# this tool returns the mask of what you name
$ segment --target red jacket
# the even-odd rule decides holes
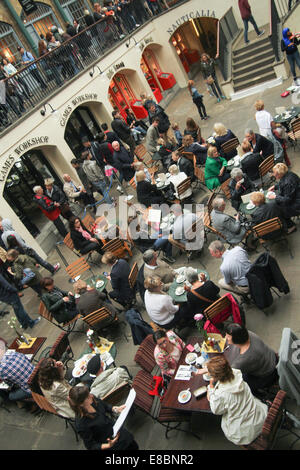
[[[52,221],[57,219],[60,215],[60,211],[59,207],[56,207],[51,199],[44,195],[41,195],[35,194],[34,198],[38,204],[41,210],[48,219]]]
[[[218,314],[213,320],[214,324],[207,320],[204,325],[204,329],[208,332],[213,333],[220,333],[219,329],[215,326],[215,324],[224,322],[226,320],[232,315],[234,324],[235,323],[242,324],[242,321],[240,312],[238,304],[230,293],[226,293],[223,297],[227,296],[231,303],[231,306],[227,308]]]
[[[242,19],[249,19],[249,18],[251,15],[251,10],[250,6],[248,2],[248,0],[239,0],[238,4],[239,6],[240,11]]]

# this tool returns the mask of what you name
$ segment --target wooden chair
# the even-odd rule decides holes
[[[170,234],[168,238],[169,242],[175,247],[182,253],[186,253],[187,258],[187,262],[189,263],[193,253],[202,251],[200,250],[191,250],[187,249],[184,243],[175,239],[174,239],[172,234]],[[196,231],[197,221],[195,221],[189,230],[186,231],[186,235],[188,240],[192,241],[192,236]],[[206,269],[199,259],[198,260],[202,266]]]
[[[104,331],[108,329],[112,326],[113,327],[118,326],[121,324],[126,325],[125,322],[119,320],[118,316],[112,316],[111,312],[105,307],[103,307],[87,315],[82,318],[85,323],[92,329],[94,329],[98,332]],[[126,340],[128,341],[127,337],[125,333],[125,329],[123,327],[123,333]]]
[[[240,144],[238,138],[235,137],[235,138],[229,140],[220,146],[225,154],[230,154],[230,152],[237,149],[237,148]]]
[[[204,310],[203,313],[206,319],[211,323],[217,327],[221,324],[226,320],[232,316],[232,309],[231,302],[225,294],[217,300]],[[245,324],[245,319],[244,314],[242,310],[240,310],[241,324]],[[221,322],[220,319],[220,313],[222,315]]]
[[[124,401],[127,397],[129,392],[130,392],[131,386],[128,382],[122,382],[111,392],[101,398],[104,401],[112,406],[116,406],[124,403]]]
[[[136,283],[137,278],[139,269],[136,261],[133,265],[128,278],[129,284],[131,288],[131,289],[135,289]]]
[[[75,419],[65,417],[59,414],[48,401],[42,392],[38,382],[38,376],[40,367],[42,359],[34,369],[31,375],[28,380],[28,384],[32,394],[32,397],[34,401],[40,409],[40,410],[45,411],[58,417],[64,420],[67,429],[69,424],[73,430],[76,438],[77,443],[79,441],[77,432],[75,426]]]
[[[217,194],[216,190],[213,190],[207,202],[207,207],[208,215],[210,215],[212,210],[213,210],[212,203],[213,205],[213,200],[216,198]]]
[[[104,252],[111,252],[116,256],[119,258],[123,258],[127,257],[126,252],[131,256],[132,256],[132,252],[128,244],[125,240],[121,240],[120,238],[115,238],[112,240],[108,241],[104,244],[102,248]]]
[[[231,180],[231,178],[230,178],[223,182],[218,189],[218,192],[223,192],[226,198],[226,199],[230,200],[231,199],[231,195],[229,187],[229,184]]]
[[[235,246],[228,242],[226,238],[222,233],[217,230],[212,226],[211,221],[210,213],[206,212],[205,211],[204,218],[204,222],[205,238],[207,242],[207,233],[211,233],[217,236],[217,238],[221,238],[222,241],[229,244],[230,247]]]
[[[80,313],[71,320],[70,321],[63,324],[58,323],[47,309],[44,303],[41,300],[39,307],[39,315],[48,321],[62,330],[69,334],[71,331],[75,331],[74,328],[76,323],[79,318],[81,318],[81,317]]]
[[[279,390],[268,411],[267,417],[264,422],[262,430],[258,437],[248,445],[241,445],[240,447],[245,450],[269,450],[273,448],[275,444],[279,432],[285,420],[285,408],[286,392],[282,390]]]
[[[275,164],[274,159],[274,155],[269,155],[259,166],[259,173],[261,181],[262,187],[264,187],[264,183],[263,178],[265,176],[271,171]]]
[[[68,233],[64,239],[63,244],[68,248],[78,257],[82,258],[85,256],[86,256],[87,260],[94,264],[91,258],[92,258],[92,255],[93,251],[91,251],[85,255],[83,256],[77,249],[75,249],[73,241],[71,238],[70,233]],[[66,261],[65,264],[66,265],[67,265]]]
[[[152,159],[151,156],[144,145],[143,144],[139,144],[141,145],[136,146],[134,152],[138,160],[143,162],[147,167],[152,167],[157,165],[157,162]]]
[[[186,192],[191,186],[191,179],[192,178],[188,177],[182,181],[177,187],[176,193],[177,191],[178,198],[180,202],[184,202],[185,200],[190,198],[192,195],[187,198],[183,199],[180,199],[180,196]]]
[[[181,154],[181,155],[185,157],[193,162],[194,160],[195,155],[194,154],[193,152],[182,151]]]
[[[155,344],[152,335],[148,335],[142,342],[139,347],[135,355],[134,360],[137,364],[141,366],[143,370],[147,371],[148,373],[152,373],[154,369],[158,369],[155,371],[158,372],[159,368],[156,363],[154,356]],[[158,375],[156,372],[154,375]]]
[[[73,360],[74,356],[74,353],[70,345],[68,333],[64,332],[62,332],[57,339],[51,348],[49,352],[49,357],[51,357],[57,361],[60,361],[67,367],[69,361]]]
[[[297,118],[291,122],[290,127],[291,125],[291,131],[287,133],[289,138],[293,142],[294,148],[295,149],[297,143],[300,138],[300,117]]]
[[[137,188],[136,183],[134,177],[129,181],[129,183],[132,188],[136,190],[136,186]]]
[[[87,262],[84,257],[81,257],[66,267],[66,271],[69,276],[74,280],[77,276],[81,275],[85,272],[89,270],[93,273],[91,267]]]
[[[205,183],[205,176],[204,171],[203,169],[196,165],[196,158],[194,158],[194,174],[197,181],[197,187],[199,187],[199,189],[207,190],[211,192],[213,191],[208,188]]]
[[[257,225],[252,228],[252,230],[257,237],[261,245],[268,251],[268,243],[272,244],[277,243],[283,241],[285,242],[289,251],[291,257],[293,260],[293,255],[290,247],[286,233],[284,230],[281,220],[277,217],[276,218],[270,219]],[[277,231],[277,236],[272,239],[265,239],[266,235],[275,234]]]
[[[89,213],[85,215],[85,216],[82,220],[83,225],[90,231],[92,232],[94,231],[95,221],[94,217],[90,214]]]

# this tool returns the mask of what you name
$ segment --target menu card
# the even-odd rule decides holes
[[[175,380],[190,380],[191,376],[191,370],[190,365],[180,365],[177,371],[175,378]]]

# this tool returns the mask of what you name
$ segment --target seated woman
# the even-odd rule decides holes
[[[82,254],[86,254],[92,251],[96,251],[102,255],[102,249],[101,249],[103,245],[101,241],[96,239],[92,234],[83,224],[80,218],[74,216],[69,219],[70,236],[74,244],[75,249],[79,251]]]
[[[158,330],[153,334],[153,339],[156,346],[154,350],[154,355],[156,363],[160,367],[162,375],[167,380],[171,378],[174,374],[179,360],[183,350],[186,344],[172,331]]]
[[[148,170],[145,166],[143,162],[137,161],[139,162],[135,162],[134,165],[135,172],[136,172],[134,176],[134,180],[135,184],[137,184],[136,177],[136,173],[139,171],[144,171],[146,178],[147,181],[152,182],[152,178],[151,175]]]
[[[225,154],[225,153],[222,149],[222,145],[228,141],[234,138],[236,138],[235,134],[229,129],[225,129],[227,128],[221,123],[215,123],[214,128],[215,135],[214,138],[216,145],[217,148],[221,156],[227,160],[228,161],[238,154],[236,149],[234,149],[230,152]]]
[[[205,273],[198,274],[197,270],[191,267],[186,269],[186,280],[193,286],[190,288],[185,285],[185,289],[187,292],[187,309],[190,313],[192,319],[195,313],[200,313],[208,307],[215,301],[219,298],[220,288],[211,281],[206,279]]]
[[[144,205],[148,207],[154,204],[162,204],[166,201],[161,191],[158,190],[155,185],[146,180],[146,176],[144,171],[138,171],[136,174],[137,188],[136,186],[137,195],[137,199],[139,203]]]
[[[113,436],[113,428],[114,422],[112,417],[112,413],[120,413],[124,408],[124,406],[112,406],[93,396],[90,392],[88,386],[76,386],[72,387],[69,393],[69,403],[76,415],[75,422],[76,430],[83,440],[87,450],[108,450],[112,448],[114,451],[123,450],[138,450],[138,446],[131,433],[128,432],[123,426],[117,435],[114,439]]]
[[[227,164],[227,160],[220,156],[216,146],[211,145],[208,149],[207,154],[207,158],[205,166],[205,183],[207,187],[211,190],[219,186],[224,182],[230,177],[230,173],[226,169]]]
[[[275,194],[269,196],[269,199],[275,199],[276,203],[280,207],[284,214],[288,228],[295,227],[295,225],[290,218],[292,217],[300,215],[300,180],[298,175],[288,170],[288,168],[285,164],[281,163],[277,163],[273,168],[273,174],[276,180],[276,184],[269,189],[270,192],[275,190]]]
[[[157,138],[157,145],[158,151],[157,149],[157,154],[160,158],[164,169],[168,168],[171,162],[172,154],[176,147],[173,143],[169,142],[170,141],[166,142],[163,138],[159,138],[158,140]]]
[[[245,173],[254,184],[260,184],[261,182],[259,170],[259,166],[263,161],[263,157],[258,153],[253,153],[252,148],[250,142],[245,138],[241,145],[241,153],[242,153],[240,162],[243,173]]]
[[[68,395],[71,387],[65,377],[66,370],[62,362],[49,357],[42,360],[39,368],[38,379],[40,387],[44,396],[60,416],[71,418],[75,418],[75,413],[71,408],[68,399]]]
[[[284,230],[286,230],[286,222],[280,206],[277,205],[275,200],[266,202],[264,194],[260,192],[254,192],[251,196],[251,201],[255,206],[256,208],[252,214],[252,226],[254,226],[272,219],[277,217],[281,220]],[[275,239],[280,235],[281,230],[264,235],[264,239]],[[287,230],[289,234],[294,231],[296,227],[292,227]]]
[[[195,143],[196,142],[200,142],[202,141],[201,136],[201,130],[197,123],[191,118],[187,118],[186,123],[186,127],[184,131],[184,135],[191,135],[193,138]]]
[[[131,305],[135,297],[135,291],[130,287],[128,279],[131,270],[129,265],[127,261],[123,259],[118,259],[114,254],[110,252],[106,252],[103,256],[101,261],[111,267],[111,271],[108,277],[110,279],[112,288],[113,290],[109,292],[109,296],[114,300],[124,306],[127,307]]]
[[[257,438],[261,431],[268,412],[268,406],[253,396],[247,383],[243,381],[241,370],[232,369],[224,356],[220,355],[211,359],[206,364],[208,372],[211,378],[207,390],[207,398],[210,403],[210,408],[213,414],[222,415],[221,427],[227,439],[237,445],[245,445],[249,444]]]
[[[233,323],[226,326],[226,340],[229,345],[233,345],[234,359],[231,366],[242,371],[243,378],[249,386],[253,394],[254,394],[260,389],[271,386],[273,384],[278,380],[278,376],[276,367],[277,363],[277,357],[275,352],[270,348],[254,333],[248,330],[243,326],[236,323]]]
[[[145,277],[144,286],[146,290],[144,300],[146,310],[151,320],[159,326],[165,329],[171,328],[178,324],[184,318],[184,310],[183,306],[174,305],[172,297],[167,294],[163,291],[163,284],[160,277],[156,275]]]
[[[180,200],[183,200],[191,197],[193,193],[191,187],[188,188],[183,194],[179,195],[178,196],[177,189],[178,185],[184,181],[187,177],[187,176],[184,172],[180,172],[178,166],[174,164],[170,166],[168,170],[171,175],[169,179],[172,191],[173,191],[175,197]]]
[[[42,294],[41,299],[44,304],[55,320],[59,323],[65,323],[71,321],[78,313],[76,308],[74,295],[70,292],[64,291],[54,285],[54,280],[50,277],[46,277],[41,280]]]
[[[228,186],[230,191],[231,197],[231,201],[232,207],[238,211],[241,203],[242,203],[242,196],[247,194],[255,190],[255,185],[248,177],[240,168],[233,168],[230,173],[231,179]]]
[[[74,286],[75,292],[79,297],[76,306],[79,313],[83,316],[85,316],[105,306],[110,312],[113,319],[116,315],[116,310],[108,300],[104,292],[100,292],[95,288],[88,286],[84,280],[78,280]]]
[[[184,136],[183,135],[182,145],[183,143],[184,151],[186,152],[190,152],[194,154],[195,155],[197,164],[202,165],[204,165],[207,157],[207,144],[201,144],[198,142],[194,142],[192,135],[188,134]]]

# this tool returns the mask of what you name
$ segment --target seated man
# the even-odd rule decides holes
[[[222,262],[220,270],[224,277],[218,281],[219,286],[225,290],[236,293],[243,296],[249,292],[249,285],[246,276],[247,273],[251,267],[251,263],[245,250],[238,246],[235,247],[229,250],[226,250],[224,245],[221,241],[217,240],[209,244],[209,250],[212,257],[217,258],[222,258]]]
[[[233,244],[237,244],[242,241],[246,233],[246,228],[241,225],[239,218],[239,213],[234,217],[224,213],[226,203],[224,199],[218,197],[213,200],[212,205],[213,209],[211,213],[211,217],[212,225],[215,229],[222,233],[228,242]]]
[[[121,367],[112,367],[105,370],[105,365],[101,358],[99,354],[95,354],[90,360],[87,365],[87,373],[89,373],[91,377],[96,376],[92,383],[90,389],[91,394],[98,398],[103,399],[107,395],[111,393],[116,389],[122,384],[127,383],[131,384],[131,379],[128,373],[125,368]]]
[[[277,205],[275,200],[267,202],[263,193],[259,192],[254,192],[251,196],[251,202],[257,207],[252,215],[252,227],[266,221],[277,217],[282,221],[283,229],[288,231],[288,233],[293,231],[293,226],[287,230],[285,219],[284,220],[282,209]],[[263,237],[266,239],[275,239],[279,234],[277,230],[276,232],[268,234]]]
[[[3,381],[12,387],[8,394],[9,401],[22,401],[28,398],[31,398],[31,392],[28,385],[28,381],[34,369],[34,365],[30,361],[25,354],[14,352],[9,354],[3,350],[0,351],[0,380]]]
[[[102,263],[107,264],[111,267],[111,271],[108,277],[110,279],[113,290],[109,292],[109,296],[114,300],[122,305],[127,308],[133,303],[135,296],[134,290],[130,287],[128,278],[131,270],[129,265],[127,261],[123,259],[118,259],[114,254],[110,252],[106,252],[102,258]]]
[[[255,153],[252,149],[251,145],[246,139],[242,142],[241,147],[242,151],[241,164],[242,171],[247,175],[252,182],[260,183],[259,165],[263,162],[263,158],[259,153]]]
[[[245,137],[249,142],[251,145],[253,153],[259,153],[262,157],[263,160],[269,156],[274,154],[274,144],[267,138],[259,134],[255,133],[251,129],[247,129],[245,132]]]
[[[171,284],[175,280],[176,273],[167,263],[159,259],[158,258],[158,253],[151,249],[149,249],[144,252],[143,256],[144,266],[144,278],[154,275],[158,275],[161,279],[164,285],[164,290],[168,290]]]
[[[105,307],[110,311],[112,318],[115,318],[117,312],[110,302],[107,301],[107,297],[103,292],[99,292],[96,288],[93,288],[87,285],[85,281],[80,280],[75,283],[74,287],[76,295],[80,296],[76,305],[78,311],[81,315],[85,316],[103,307]]]
[[[245,173],[239,168],[233,168],[230,173],[231,179],[228,186],[230,191],[231,197],[231,201],[232,207],[238,211],[242,200],[242,196],[251,192],[255,190],[255,187],[253,183]]]
[[[248,384],[253,394],[257,393],[257,390],[272,385],[278,378],[276,367],[277,361],[276,353],[271,349],[254,333],[247,330],[244,326],[234,323],[226,326],[226,339],[228,344],[233,345],[235,355],[231,366],[236,369],[240,369],[244,379]]]
[[[172,154],[172,161],[178,166],[179,170],[179,171],[184,173],[189,177],[191,178],[191,181],[193,181],[195,177],[194,174],[194,166],[191,160],[181,155],[178,151],[179,150],[175,150]]]

